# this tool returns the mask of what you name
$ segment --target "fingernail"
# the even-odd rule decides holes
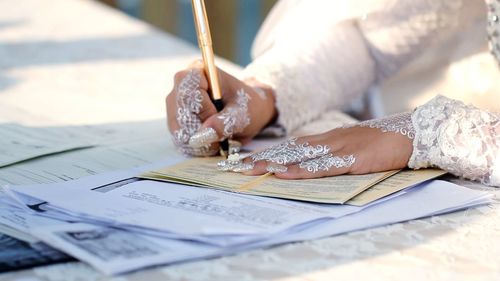
[[[214,129],[209,127],[210,128],[205,128],[200,131],[192,136],[189,140],[189,146],[194,147],[192,148],[197,148],[209,145],[219,140],[218,136],[215,130]]]
[[[288,168],[286,166],[278,164],[272,163],[270,165],[269,163],[267,167],[266,168],[267,172],[274,173],[282,173],[286,172]]]

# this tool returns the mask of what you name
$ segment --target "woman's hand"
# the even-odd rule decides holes
[[[247,142],[260,132],[270,122],[275,118],[276,112],[274,104],[274,97],[271,90],[262,85],[257,89],[244,82],[237,79],[221,70],[218,70],[224,106],[222,111],[218,112],[212,103],[208,91],[208,81],[204,73],[202,62],[196,61],[188,69],[178,72],[174,79],[174,87],[166,99],[168,126],[176,146],[185,154],[196,156],[204,156],[215,155],[218,151],[218,144],[222,139],[231,138],[243,143]]]
[[[278,148],[275,147],[253,155],[247,161],[254,161],[254,169],[244,173],[251,175],[258,175],[268,172],[274,172],[276,177],[286,179],[302,179],[315,178],[345,174],[363,174],[405,168],[412,152],[412,142],[407,137],[397,133],[384,133],[378,129],[366,127],[353,127],[336,129],[322,134],[288,140]]]
[[[285,142],[249,156],[242,161],[227,160],[219,163],[219,167],[223,170],[229,170],[250,175],[259,175],[269,172],[275,173],[276,177],[284,179],[305,179],[346,174],[364,174],[399,169],[406,167],[413,150],[412,138],[414,134],[410,114],[406,113],[384,119],[367,121],[352,127],[335,129],[322,134],[290,139]]]

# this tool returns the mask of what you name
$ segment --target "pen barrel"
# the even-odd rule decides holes
[[[204,64],[204,69],[209,85],[209,90],[212,100],[221,100],[222,98],[221,90],[219,81],[218,72],[216,65],[215,65],[213,52],[211,50],[211,46],[209,46],[210,51],[205,48],[202,49],[202,53]]]
[[[218,112],[222,110],[224,106],[222,100],[222,95],[217,68],[215,64],[215,59],[212,47],[212,43],[205,5],[203,0],[192,0],[193,14],[197,31],[199,47],[202,53],[204,65],[204,70],[209,84],[208,91],[213,102]],[[220,150],[221,155],[227,157],[227,153],[229,148],[229,143],[227,138],[220,143],[221,152]]]
[[[198,37],[198,42],[202,53],[204,64],[205,73],[209,84],[209,91],[213,100],[217,100],[222,99],[222,97],[217,68],[216,68],[214,55],[213,51],[209,25],[205,5],[203,0],[192,0],[193,13]]]

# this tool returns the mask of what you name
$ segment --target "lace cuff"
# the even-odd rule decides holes
[[[500,122],[499,115],[482,110],[442,96],[438,96],[425,105],[418,107],[412,115],[412,120],[415,131],[415,138],[413,142],[413,151],[408,166],[415,169],[435,166],[445,170],[455,175],[474,180],[490,185],[500,186]]]

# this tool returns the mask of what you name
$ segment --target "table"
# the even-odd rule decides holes
[[[0,2],[0,121],[21,123],[27,126],[78,126],[90,124],[98,126],[134,128],[133,133],[141,132],[147,135],[158,133],[166,139],[163,153],[174,153],[164,122],[164,98],[172,84],[173,73],[197,57],[197,49],[171,36],[90,0],[17,0]],[[0,280],[207,280],[347,280],[500,280],[500,246],[496,241],[500,234],[500,216],[499,199],[492,205],[444,215],[360,231],[329,238],[292,244],[215,259],[154,268],[112,278],[104,276],[82,263],[72,263],[43,267],[0,275]],[[221,67],[236,74],[240,68],[226,61],[220,60]],[[498,196],[500,191],[463,181],[472,188],[487,189]],[[130,131],[123,129],[123,136],[131,135]]]

